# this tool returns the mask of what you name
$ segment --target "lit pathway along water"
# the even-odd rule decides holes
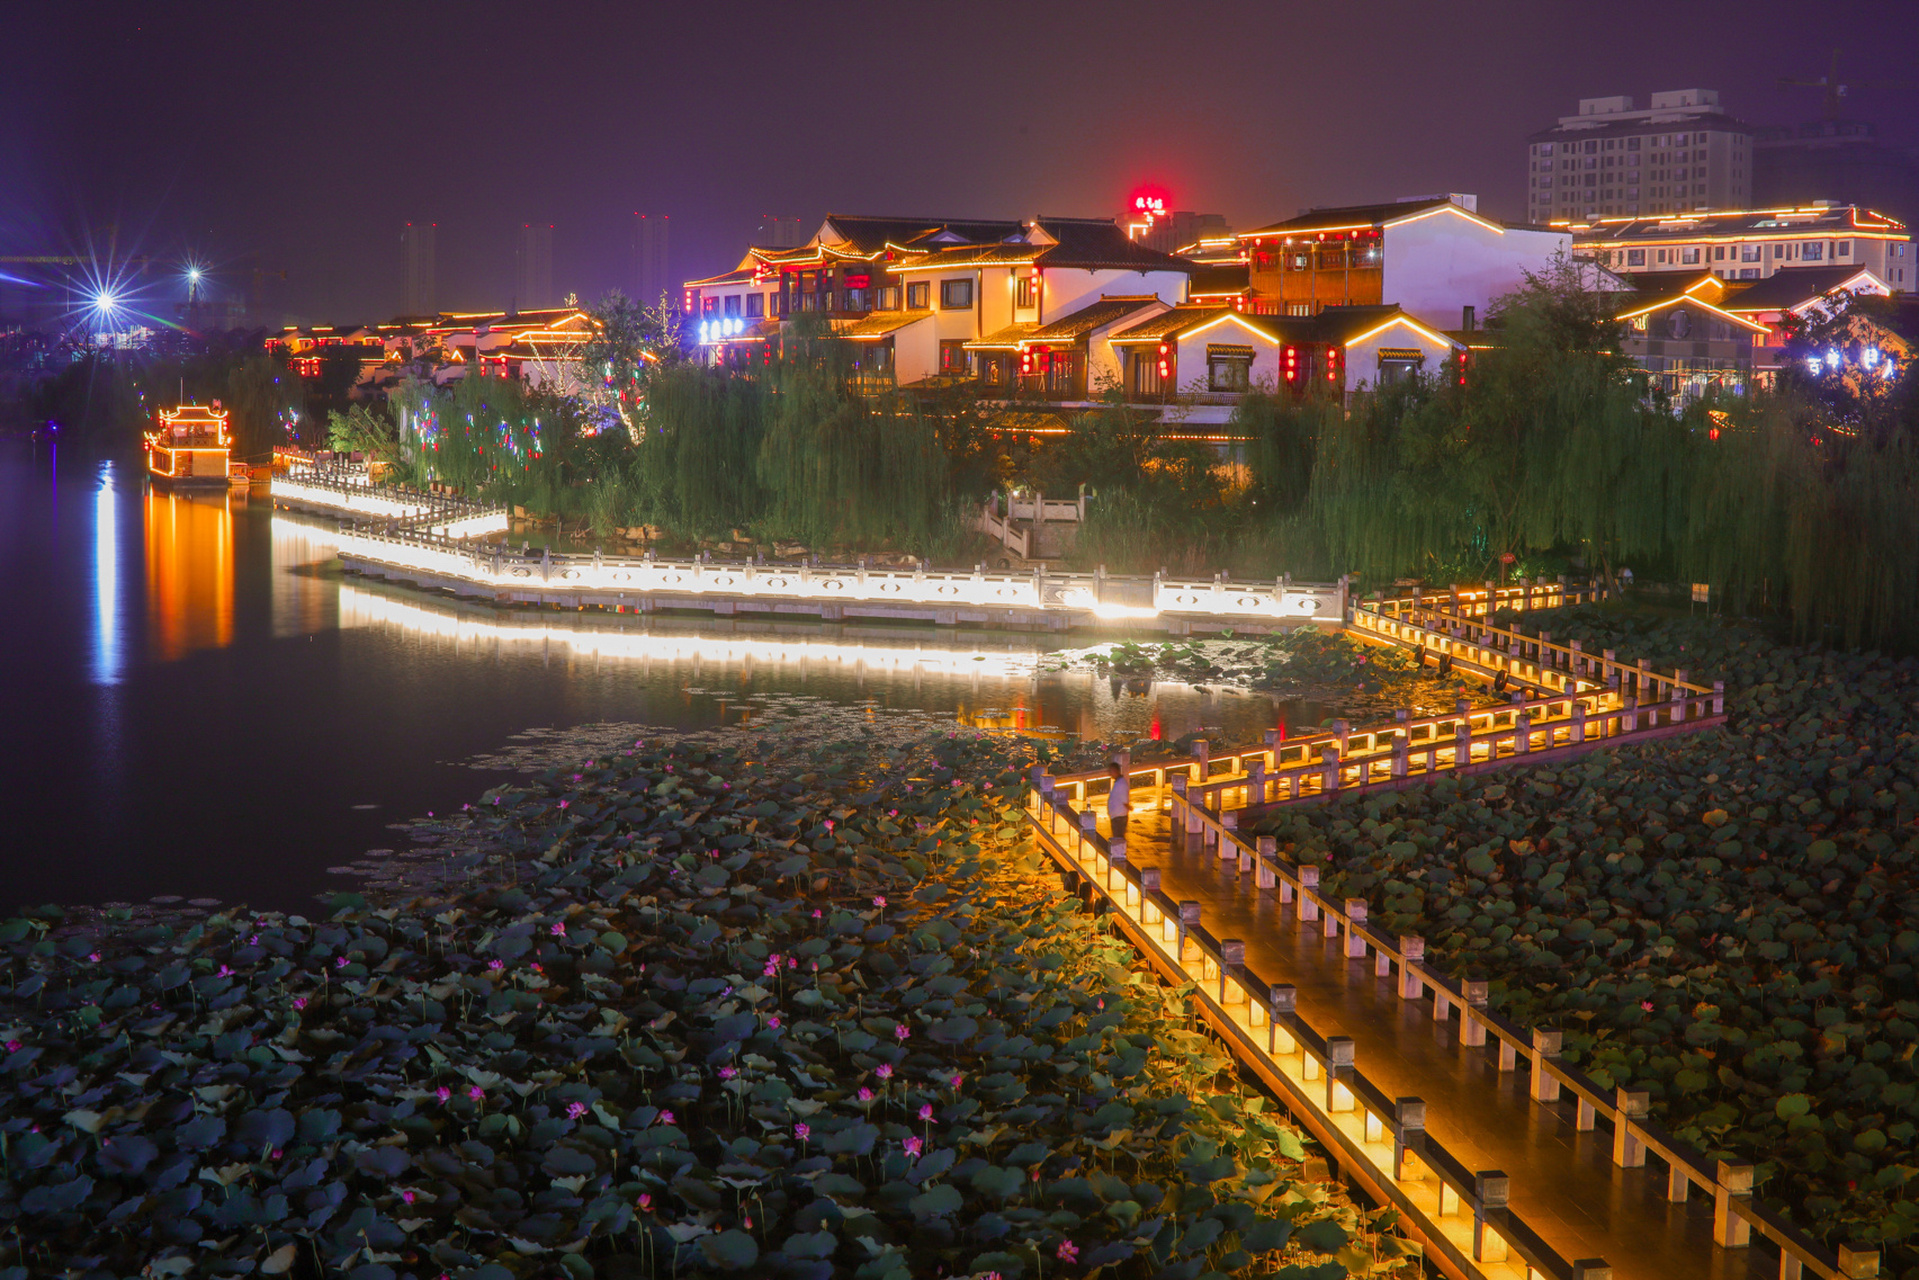
[[[1245,940],[1247,966],[1268,981],[1295,985],[1298,1012],[1319,1034],[1353,1036],[1359,1068],[1390,1096],[1417,1096],[1427,1103],[1427,1129],[1473,1169],[1499,1169],[1511,1176],[1511,1207],[1565,1257],[1604,1257],[1618,1280],[1746,1280],[1777,1275],[1777,1256],[1757,1249],[1724,1250],[1713,1246],[1711,1202],[1696,1195],[1686,1204],[1667,1203],[1663,1168],[1614,1168],[1607,1131],[1576,1132],[1570,1098],[1550,1106],[1529,1099],[1525,1071],[1498,1072],[1495,1041],[1477,1049],[1460,1044],[1457,1019],[1435,1024],[1429,1002],[1399,999],[1393,977],[1375,978],[1372,959],[1346,959],[1340,938],[1325,938],[1317,925],[1300,925],[1279,902],[1279,890],[1253,888],[1254,873],[1237,874],[1236,864],[1171,834],[1165,812],[1141,807],[1131,819],[1127,837],[1131,861],[1142,867],[1158,866],[1169,898],[1200,902],[1206,926],[1217,936]]]

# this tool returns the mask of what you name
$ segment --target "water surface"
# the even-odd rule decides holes
[[[0,440],[0,595],[10,614],[0,633],[0,802],[1,911],[21,902],[139,901],[167,893],[298,910],[319,890],[347,886],[325,870],[396,841],[387,823],[460,805],[501,776],[469,766],[525,730],[621,722],[693,728],[753,717],[767,698],[807,695],[875,717],[903,707],[989,727],[1169,739],[1215,725],[1229,741],[1251,741],[1290,711],[1274,699],[1161,682],[1129,688],[1082,671],[1037,672],[1038,659],[1062,642],[1054,636],[915,628],[510,612],[342,576],[327,521],[272,511],[264,499],[147,491],[136,462],[57,463],[44,446]]]

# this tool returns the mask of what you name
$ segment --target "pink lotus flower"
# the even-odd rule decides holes
[[[807,1140],[810,1134],[810,1126],[804,1123],[799,1123],[794,1126],[794,1133],[795,1137],[803,1142]]]
[[[226,965],[222,963],[216,975],[220,977],[231,976],[232,970]],[[91,958],[98,960],[97,954]]]
[[[1076,1263],[1079,1250],[1071,1240],[1062,1240],[1056,1251],[1056,1255],[1061,1261],[1070,1265]]]
[[[924,1122],[928,1122],[932,1121],[934,1114],[932,1106],[929,1103],[921,1105],[918,1112],[918,1117]]]
[[[835,826],[834,820],[829,818],[824,821],[824,825],[827,831],[831,832]]]
[[[17,1039],[9,1039],[6,1043],[6,1048],[10,1053],[20,1051],[23,1046],[22,1042]]]
[[[658,1123],[664,1125],[671,1125],[675,1123],[674,1113],[669,1110],[662,1110],[658,1116]]]
[[[283,1158],[283,1150],[275,1148],[270,1152],[270,1159],[273,1161],[278,1161]]]
[[[731,1066],[722,1066],[718,1073],[721,1079],[732,1079],[737,1077],[738,1073],[737,1069]]]
[[[558,809],[565,809],[569,807],[569,800],[563,799],[558,802]]]
[[[307,1000],[305,996],[298,996],[293,999],[293,1004],[296,1010],[301,1010],[306,1006]]]
[[[798,962],[796,958],[788,956],[787,961],[787,967],[789,970],[798,968]]]
[[[549,927],[549,932],[552,936],[561,937],[566,937],[566,929],[563,922],[555,922]]]
[[[532,971],[537,974],[543,974],[543,966],[537,962],[530,965]]]
[[[909,1137],[904,1140],[904,1149],[908,1155],[916,1157],[920,1155],[923,1149],[923,1141],[917,1137]]]
[[[875,1070],[875,1074],[882,1080],[890,1079],[893,1074],[893,1067],[888,1063],[880,1063]]]
[[[404,1203],[411,1204],[415,1202],[415,1193],[410,1190],[403,1190],[401,1194]]]
[[[449,1087],[445,1086],[441,1086],[436,1089],[435,1094],[437,1100],[443,1104],[447,1103],[451,1097],[451,1091]]]
[[[812,919],[818,919],[822,918],[822,911],[816,907],[812,912]]]
[[[958,1091],[963,1081],[963,1072],[955,1071],[950,1078],[949,1083],[951,1088]]]
[[[99,952],[95,951],[88,954],[88,961],[96,963],[100,962],[101,956]],[[226,966],[222,966],[223,972]]]
[[[504,966],[502,960],[495,958],[488,961],[488,967],[490,971],[497,972],[503,970]]]
[[[569,1118],[577,1120],[586,1114],[587,1109],[585,1105],[577,1101],[568,1104],[567,1109],[567,1114]]]
[[[637,1208],[643,1212],[650,1210],[652,1199],[649,1193],[641,1193],[638,1197],[636,1202]]]
[[[483,1101],[485,1096],[484,1090],[475,1084],[468,1089],[468,1096],[471,1100],[478,1101]]]
[[[774,1015],[769,1018],[769,1026],[773,1029],[781,1028],[782,1022],[780,1015]]]
[[[887,904],[887,900],[884,895],[875,895],[872,900],[873,906],[877,908],[884,908]]]
[[[872,1101],[874,1095],[869,1087],[861,1087],[858,1091],[857,1096],[858,1100],[863,1103]]]
[[[910,1032],[906,1026],[902,1024],[896,1026],[895,1034],[897,1040],[903,1042],[909,1038]]]
[[[335,957],[334,966],[336,970],[342,970],[347,967],[349,960],[344,956]]]
[[[254,946],[259,944],[259,934],[254,934],[248,938],[248,946]]]
[[[1654,1003],[1650,1000],[1642,1000],[1641,1005],[1642,1010],[1649,1012],[1654,1011]]]

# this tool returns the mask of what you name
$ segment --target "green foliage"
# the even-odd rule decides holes
[[[1491,978],[1493,1004],[1520,1023],[1565,1028],[1568,1057],[1601,1082],[1650,1091],[1658,1120],[1704,1150],[1755,1162],[1764,1198],[1829,1241],[1895,1242],[1893,1272],[1919,1265],[1907,1179],[1919,1160],[1919,1081],[1912,1048],[1919,1035],[1919,934],[1911,924],[1919,893],[1919,757],[1912,724],[1919,701],[1919,664],[1771,642],[1748,628],[1584,609],[1533,617],[1540,626],[1728,684],[1726,729],[1534,769],[1433,783],[1413,790],[1292,810],[1270,828],[1301,859],[1325,865],[1327,894],[1371,898],[1381,929],[1423,935],[1437,964]]]
[[[0,1061],[9,1184],[22,1209],[0,1245],[0,1261],[49,1272],[106,1266],[116,1274],[245,1271],[365,1272],[413,1252],[415,1268],[467,1279],[764,1270],[770,1255],[874,1275],[1038,1274],[1073,1254],[1081,1267],[1190,1274],[1262,1263],[1378,1275],[1407,1274],[1414,1251],[1328,1184],[1304,1179],[1301,1135],[1234,1081],[1229,1061],[1195,1023],[1187,989],[1162,988],[1101,920],[1031,870],[1031,850],[1008,824],[1026,758],[1006,742],[948,737],[903,746],[872,739],[805,752],[645,749],[490,791],[481,807],[426,831],[494,859],[461,869],[433,901],[343,905],[324,921],[241,910],[177,924],[85,924],[43,941],[45,921],[23,918],[0,928],[0,1034],[20,1040]]]

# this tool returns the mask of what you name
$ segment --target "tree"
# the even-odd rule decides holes
[[[593,332],[578,351],[580,398],[589,420],[608,425],[617,420],[634,445],[645,439],[648,385],[655,372],[670,368],[685,359],[682,316],[663,294],[655,307],[646,307],[614,289],[592,310]]]

